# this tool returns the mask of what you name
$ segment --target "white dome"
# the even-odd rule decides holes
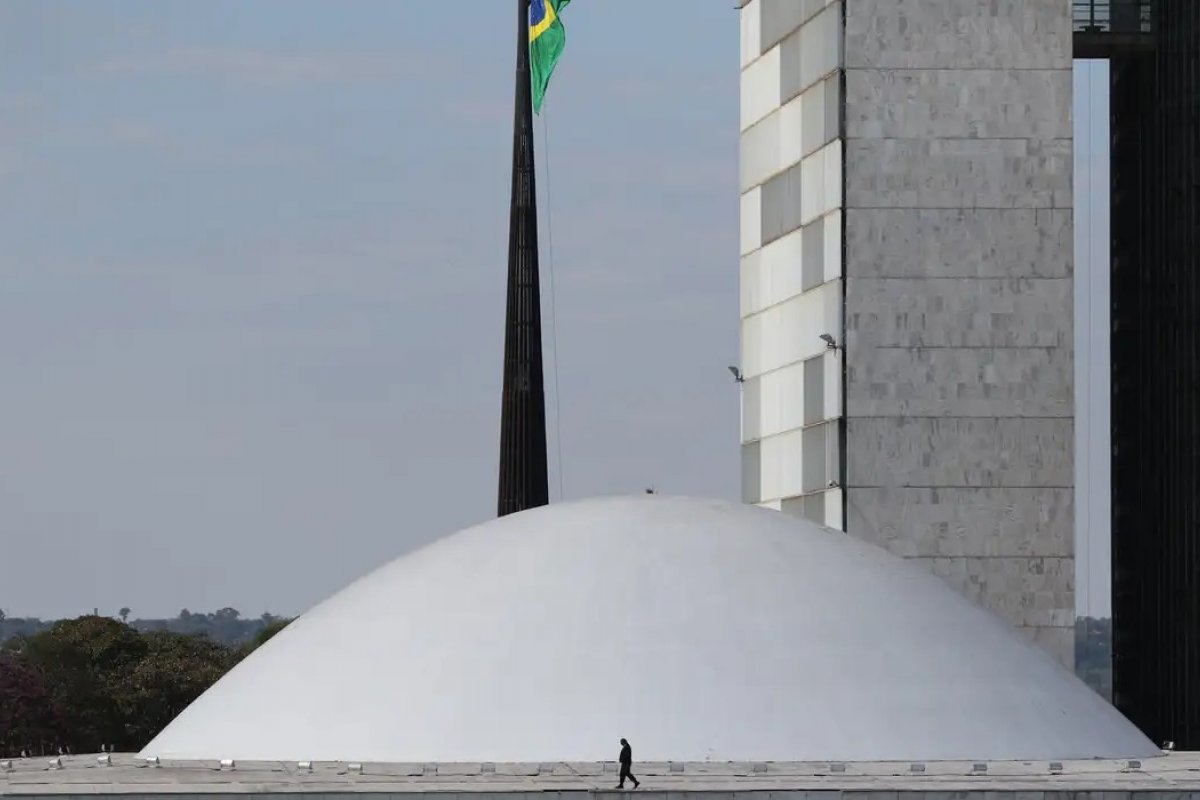
[[[309,611],[219,681],[149,744],[143,753],[165,758],[414,762],[533,762],[613,760],[618,738],[628,737],[641,761],[995,760],[1149,756],[1160,752],[1125,719],[1049,656],[937,580],[875,546],[779,513],[725,502],[642,496],[559,504],[483,523],[393,561]]]

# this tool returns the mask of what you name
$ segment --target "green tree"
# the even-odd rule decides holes
[[[34,753],[54,752],[60,745],[75,753],[98,750],[104,744],[123,750],[138,750],[235,664],[269,640],[292,621],[266,613],[256,619],[243,619],[235,608],[223,608],[211,614],[183,611],[177,620],[137,620],[138,631],[121,621],[94,615],[50,623],[35,619],[0,619],[0,721],[0,754],[25,750]],[[119,611],[122,620],[129,618],[128,607]]]
[[[124,719],[116,700],[118,687],[122,679],[145,655],[147,647],[142,637],[130,627],[110,618],[86,616],[55,623],[50,629],[21,640],[15,648],[22,661],[39,674],[47,689],[50,704],[61,718],[65,731],[65,742],[73,752],[96,752],[104,743],[126,749],[131,745]]]
[[[203,637],[160,631],[142,635],[146,650],[142,658],[125,673],[119,684],[118,704],[127,725],[128,740],[133,750],[142,748],[173,719],[221,677],[234,663],[234,655],[227,647]]]
[[[0,653],[0,756],[17,756],[24,752],[41,755],[59,742],[63,732],[60,717],[50,698],[41,675],[14,653]]]
[[[131,613],[131,609],[128,607],[122,607],[119,611],[119,615],[123,623],[127,623],[129,614]]]
[[[273,617],[257,631],[249,642],[239,650],[239,659],[244,658],[264,644],[290,624],[292,620]]]

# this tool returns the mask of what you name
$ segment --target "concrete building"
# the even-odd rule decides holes
[[[383,796],[389,798],[615,798],[617,737],[630,738],[642,794],[685,800],[895,800],[898,794],[918,800],[1044,800],[1091,795],[1109,800],[1172,800],[1200,796],[1196,754],[1163,754],[1121,715],[1035,644],[931,575],[882,549],[797,518],[723,501],[639,496],[558,504],[503,517],[451,536],[385,565],[313,608],[249,656],[177,718],[139,754],[0,760],[0,798],[121,796],[141,800]]]
[[[1140,0],[1131,19],[1096,25],[1114,45],[1093,53],[1110,59],[1112,115],[1112,286],[1113,687],[1116,706],[1158,741],[1172,740],[1181,748],[1200,748],[1200,691],[1194,666],[1200,662],[1200,455],[1200,3]]]
[[[618,737],[628,736],[639,760],[656,762],[985,761],[1147,758],[1162,754],[1134,726],[1046,653],[939,580],[882,549],[800,519],[730,502],[642,495],[557,504],[489,521],[434,543],[384,566],[305,613],[219,681],[147,745],[142,755],[167,760],[508,764],[596,763],[614,758]]]
[[[743,399],[743,499],[835,527],[909,558],[1012,623],[1067,665],[1073,662],[1072,65],[1072,21],[1070,0],[741,0],[741,288]]]

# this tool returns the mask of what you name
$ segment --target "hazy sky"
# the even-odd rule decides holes
[[[130,605],[136,616],[233,605],[246,613],[296,613],[382,561],[435,537],[494,515],[516,24],[514,3],[365,2],[7,2],[0,4],[0,333],[5,412],[0,420],[0,608],[49,616]],[[578,3],[570,9],[570,50],[555,81],[548,108],[564,488],[568,497],[643,488],[733,497],[737,495],[737,391],[724,367],[737,361],[737,24],[729,3],[677,0],[640,7],[641,27],[605,3]],[[660,31],[668,26],[686,47],[663,48]]]
[[[4,377],[0,440],[0,609],[47,617],[130,606],[138,617],[234,606],[246,613],[297,613],[369,569],[423,542],[494,515],[516,11],[506,2],[442,3],[312,0],[89,2],[5,0],[0,7],[0,367]],[[737,391],[724,367],[737,361],[737,20],[731,3],[719,0],[605,1],[570,6],[568,50],[550,91],[548,144],[538,123],[542,207],[553,211],[553,267],[543,260],[546,314],[553,272],[560,404],[548,371],[552,470],[557,474],[554,411],[560,405],[565,497],[643,489],[737,498]]]
[[[1100,616],[1111,612],[1111,478],[1109,306],[1109,183],[1110,179],[1108,61],[1076,61],[1075,66],[1075,225],[1076,435],[1076,590],[1077,608]]]

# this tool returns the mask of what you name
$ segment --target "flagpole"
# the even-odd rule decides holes
[[[508,266],[498,499],[498,517],[549,503],[539,275],[537,217],[531,79],[529,57],[529,0],[518,0],[518,32]]]

